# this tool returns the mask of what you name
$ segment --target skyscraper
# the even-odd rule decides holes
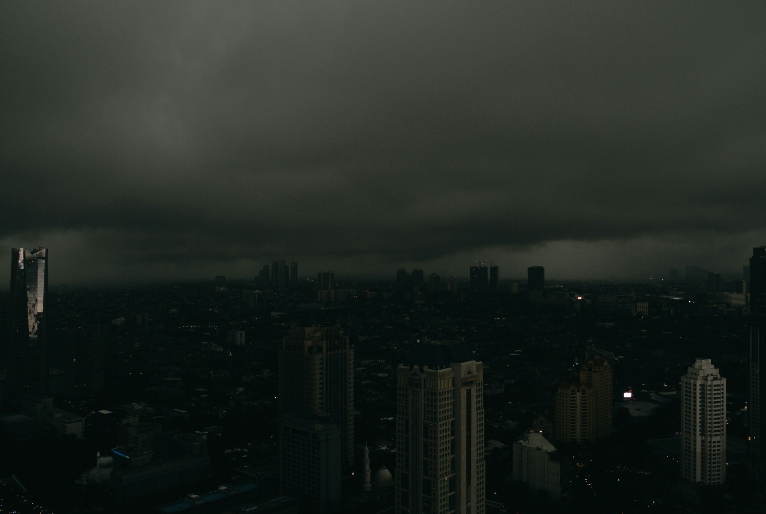
[[[595,438],[600,438],[605,437],[611,434],[612,426],[613,394],[613,387],[612,370],[610,365],[606,360],[599,356],[588,358],[583,362],[580,373],[580,382],[592,386],[595,394],[595,410],[593,420]]]
[[[592,441],[596,439],[593,420],[596,408],[596,397],[594,389],[591,385],[573,382],[559,385],[557,389],[556,398],[555,427],[554,427],[555,439],[564,442],[579,442]]]
[[[290,266],[289,275],[289,285],[290,289],[297,289],[298,283],[298,266],[297,262],[291,262]]]
[[[6,352],[6,360],[8,389],[12,394],[47,393],[48,375],[48,363],[46,333],[46,307],[48,296],[47,248],[36,248],[32,249],[12,248],[10,288],[11,332]]]
[[[750,315],[749,319],[750,339],[749,353],[750,371],[749,428],[749,467],[750,477],[758,482],[762,488],[766,488],[766,246],[753,248],[753,255],[750,260]]]
[[[279,402],[280,420],[297,419],[338,426],[341,434],[341,446],[343,459],[350,467],[354,463],[354,350],[338,325],[330,327],[293,327],[285,338],[279,356]]]
[[[579,442],[592,441],[610,435],[612,427],[612,371],[608,362],[599,356],[585,359],[580,371],[580,382],[562,384],[557,389],[556,397],[555,434],[557,440],[567,442]]]
[[[527,291],[543,291],[545,286],[544,273],[544,266],[533,266],[528,268],[528,280]]]
[[[488,268],[482,263],[479,265],[470,267],[469,271],[470,285],[470,290],[474,292],[486,292],[489,286],[488,273]]]
[[[709,485],[719,485],[724,483],[726,476],[726,379],[720,376],[718,370],[712,364],[710,359],[696,359],[695,363],[681,379],[682,405],[682,428],[681,433],[682,453],[681,457],[682,477],[686,480],[696,484]]]
[[[439,514],[451,512],[459,514],[483,514],[485,507],[484,419],[483,398],[483,364],[477,360],[465,343],[447,344],[418,344],[411,351],[407,363],[399,366],[397,372],[397,392],[395,514]]]
[[[341,430],[336,424],[328,424],[287,417],[279,425],[280,441],[280,481],[281,493],[300,498],[304,508],[301,512],[324,513],[334,511],[341,503]]]
[[[499,269],[497,265],[491,265],[489,269],[489,290],[492,292],[497,292],[499,289]]]

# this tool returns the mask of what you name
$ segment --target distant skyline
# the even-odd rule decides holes
[[[501,279],[526,277],[527,266],[542,265],[551,279],[641,278],[694,264],[723,274],[741,271],[755,246],[766,245],[766,39],[764,2],[587,2],[506,2],[485,7],[450,1],[434,4],[343,1],[329,3],[271,2],[64,3],[10,2],[0,4],[0,255],[10,256],[11,247],[47,247],[50,251],[50,285],[144,282],[254,276],[275,258],[298,262],[301,277],[332,269],[337,275],[393,276],[399,266],[465,278],[476,259],[499,264]],[[0,287],[7,290],[9,276],[0,272]]]

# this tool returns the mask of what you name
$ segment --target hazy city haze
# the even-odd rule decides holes
[[[766,32],[764,3],[660,2],[495,3],[478,7],[462,2],[354,2],[323,2],[3,3],[0,7],[0,217],[0,256],[14,247],[49,247],[51,283],[252,275],[274,258],[299,261],[304,276],[325,268],[348,273],[393,274],[400,265],[463,276],[476,258],[501,264],[501,277],[524,276],[528,265],[545,265],[548,276],[580,278],[639,275],[692,264],[727,272],[747,263],[751,247],[766,243]]]

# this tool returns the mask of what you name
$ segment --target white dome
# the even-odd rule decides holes
[[[374,476],[373,480],[373,484],[377,487],[386,487],[390,486],[394,484],[393,478],[391,473],[385,466],[381,466]]]

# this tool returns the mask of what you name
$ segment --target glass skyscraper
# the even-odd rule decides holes
[[[47,248],[36,248],[32,249],[12,248],[10,289],[11,331],[6,353],[6,360],[8,388],[12,395],[43,393],[47,393],[48,370],[47,365],[46,316],[46,306],[48,295]]]

